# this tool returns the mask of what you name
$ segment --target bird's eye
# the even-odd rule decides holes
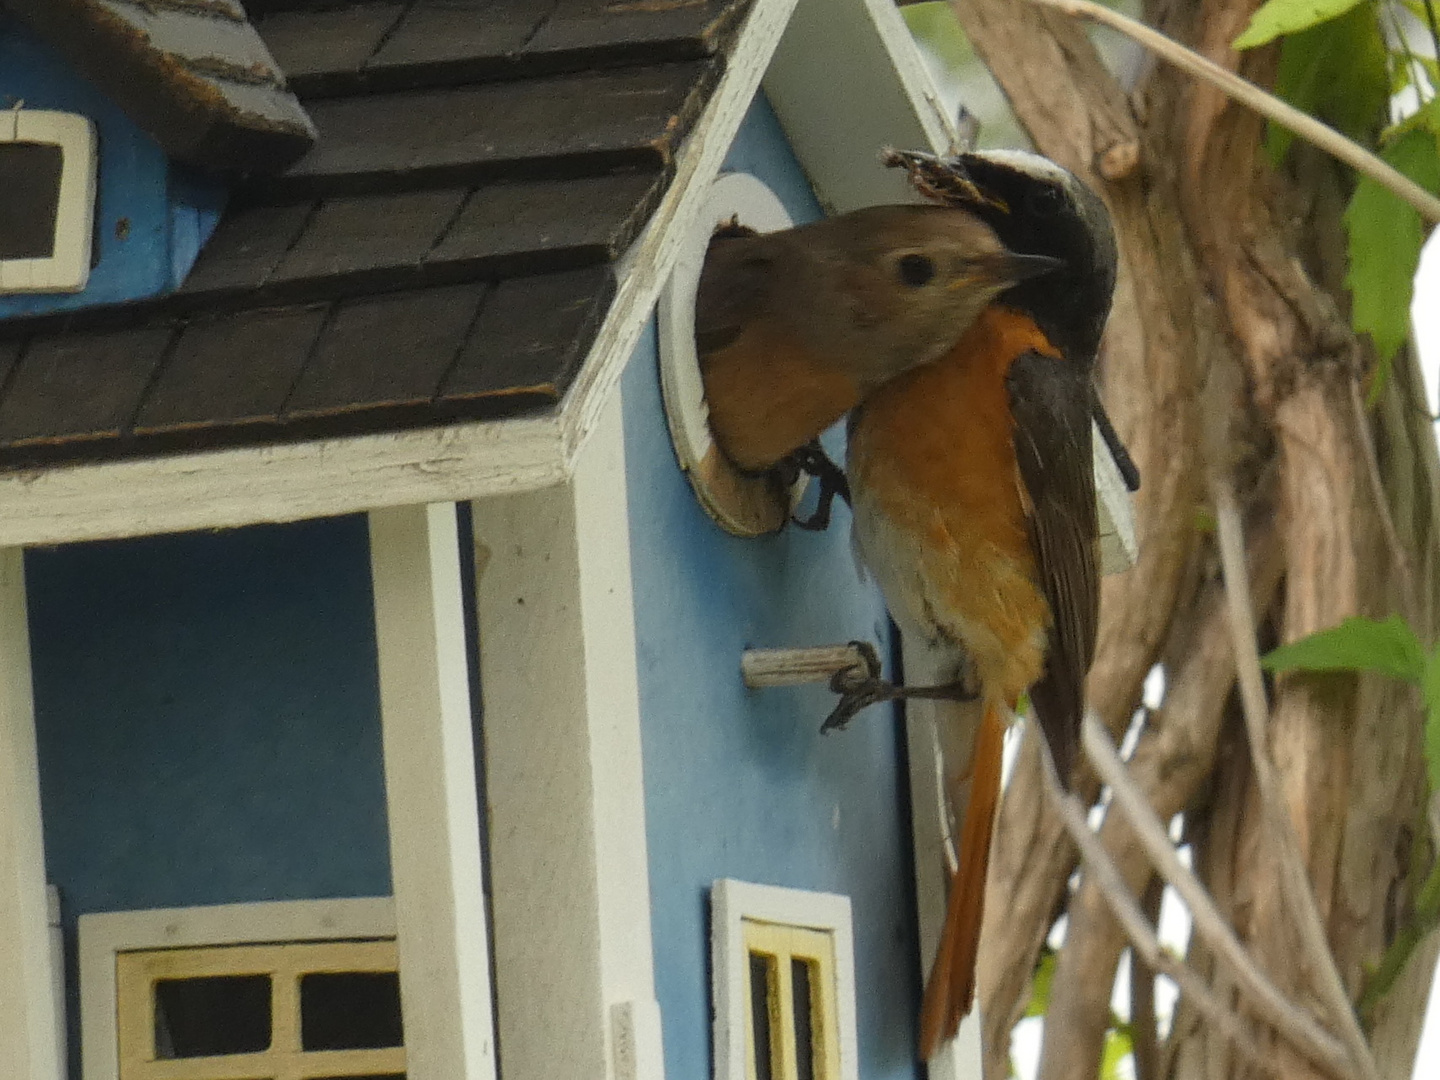
[[[898,271],[901,281],[908,286],[917,288],[925,285],[933,279],[936,273],[935,263],[927,256],[913,253],[902,256],[898,261]]]

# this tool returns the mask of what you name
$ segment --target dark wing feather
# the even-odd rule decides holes
[[[1087,365],[1028,351],[1012,362],[1005,381],[1016,426],[1014,440],[1020,476],[1029,500],[1029,528],[1041,585],[1053,617],[1045,673],[1030,693],[1033,709],[1044,732],[1061,779],[1067,780],[1074,760],[1084,705],[1084,683],[1094,655],[1099,596],[1098,526],[1092,456],[1091,418],[1095,394]]]

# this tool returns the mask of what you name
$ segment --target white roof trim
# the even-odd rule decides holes
[[[834,208],[907,198],[899,172],[886,173],[872,158],[883,143],[943,149],[949,141],[948,125],[898,12],[885,0],[755,0],[725,74],[677,159],[675,181],[618,270],[618,291],[596,341],[557,416],[485,422],[275,446],[224,449],[151,458],[0,473],[0,545],[44,544],[304,519],[399,505],[478,498],[545,487],[568,479],[641,334],[690,224],[698,213],[763,76],[815,189]]]

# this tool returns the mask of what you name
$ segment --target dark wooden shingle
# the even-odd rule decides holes
[[[303,278],[335,278],[367,272],[388,273],[418,266],[443,234],[468,194],[463,190],[438,190],[401,193],[384,197],[337,198],[320,204],[304,231],[268,279],[271,284]]]
[[[405,3],[388,1],[376,3],[363,3],[337,8],[279,12],[263,19],[258,26],[260,33],[294,89],[302,93],[313,92],[316,82],[325,75],[357,73],[375,53],[405,11]]]
[[[697,113],[712,74],[703,63],[680,63],[640,69],[409,93],[327,100],[316,103],[311,110],[322,135],[318,147],[285,175],[265,182],[270,198],[364,193],[474,183],[508,175],[567,177],[613,168],[656,168],[667,163],[681,135]]]
[[[261,309],[196,320],[187,325],[140,411],[134,429],[140,434],[188,428],[215,427],[275,420],[297,379],[319,333],[330,305],[312,305],[275,309]]]
[[[558,401],[592,341],[614,293],[614,272],[606,266],[583,270],[503,281],[488,298],[462,353],[440,391],[442,401],[453,408],[464,400],[524,393],[539,400]]]
[[[391,406],[428,404],[459,350],[488,286],[481,282],[464,285],[374,296],[341,304],[325,328],[314,353],[286,405],[286,414],[294,418]]]
[[[490,185],[476,191],[430,257],[431,261],[484,260],[487,266],[501,266],[506,276],[605,261],[617,257],[633,239],[661,195],[664,174],[656,172],[586,178],[569,181]],[[564,253],[566,266],[553,257]]]
[[[232,211],[225,216],[204,248],[180,291],[184,293],[205,293],[219,291],[253,289],[265,281],[300,236],[314,208],[314,203],[306,203],[278,206],[260,206]]]
[[[527,53],[570,51],[601,54],[617,59],[651,56],[656,45],[688,46],[689,55],[707,55],[715,50],[718,37],[733,25],[748,7],[748,0],[560,0],[553,13],[527,44]]]
[[[553,0],[418,0],[370,61],[371,68],[391,68],[422,65],[467,63],[507,58],[521,51],[545,19],[553,5]]]
[[[63,334],[33,342],[20,360],[0,406],[0,443],[115,437],[123,434],[139,407],[141,396],[172,338],[174,329],[169,323],[153,327],[102,334]]]

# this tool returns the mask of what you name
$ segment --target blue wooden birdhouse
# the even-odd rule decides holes
[[[0,1074],[20,1080],[321,1080],[912,1078],[918,993],[945,883],[930,738],[879,708],[837,737],[817,734],[832,699],[825,687],[750,689],[739,674],[746,649],[892,640],[880,596],[854,569],[843,511],[824,534],[783,528],[789,505],[750,490],[713,455],[694,371],[693,290],[711,233],[732,217],[763,230],[911,195],[877,160],[885,144],[943,150],[953,137],[891,0],[2,0],[0,41]],[[978,1077],[975,1028],[968,1026],[930,1076]]]

